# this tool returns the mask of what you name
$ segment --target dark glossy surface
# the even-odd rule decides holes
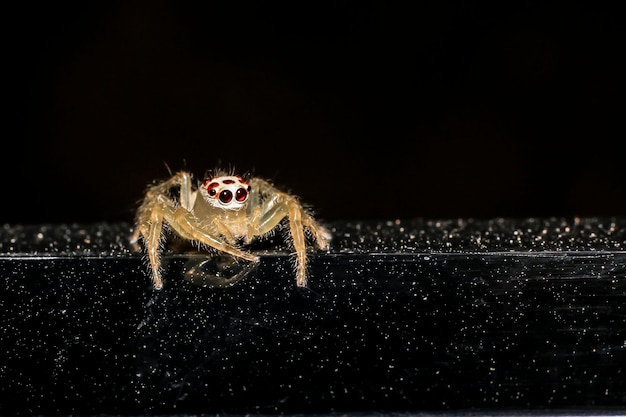
[[[167,280],[162,291],[151,290],[145,260],[126,243],[130,227],[125,224],[5,226],[0,234],[2,244],[0,260],[1,295],[0,408],[1,415],[265,413],[396,412],[467,412],[471,410],[542,413],[555,408],[587,413],[618,409],[626,404],[626,253],[624,249],[626,221],[615,219],[585,219],[503,220],[490,221],[392,222],[368,223],[342,222],[331,225],[335,236],[330,252],[313,255],[308,289],[296,288],[290,258],[278,241],[253,248],[263,255],[261,263],[239,282],[225,288],[199,287],[182,278],[189,262],[202,263],[204,256],[167,253]]]

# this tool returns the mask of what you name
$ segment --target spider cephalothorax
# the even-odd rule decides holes
[[[241,248],[239,243],[248,244],[254,239],[269,234],[287,218],[290,241],[295,251],[296,281],[298,286],[305,286],[307,281],[307,252],[306,233],[310,234],[316,248],[327,249],[331,237],[328,230],[316,222],[310,213],[303,207],[295,196],[279,190],[266,180],[255,178],[246,178],[221,172],[210,176],[198,186],[189,172],[178,172],[169,179],[150,187],[137,212],[133,241],[142,240],[149,260],[154,287],[162,288],[161,247],[163,239],[163,230],[166,225],[183,239],[250,261],[259,261],[257,256]]]

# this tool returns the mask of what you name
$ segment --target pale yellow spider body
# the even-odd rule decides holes
[[[154,288],[159,289],[163,286],[161,255],[164,238],[164,228],[168,228],[183,239],[248,261],[257,262],[258,256],[241,248],[241,244],[250,244],[253,239],[268,235],[287,218],[290,240],[295,253],[295,272],[297,285],[302,287],[307,285],[307,232],[311,236],[314,246],[320,249],[327,249],[331,238],[330,232],[315,220],[294,196],[279,190],[266,180],[255,178],[246,181],[243,177],[219,172],[198,185],[189,172],[178,172],[169,179],[150,187],[137,211],[133,242],[142,241],[149,261]]]

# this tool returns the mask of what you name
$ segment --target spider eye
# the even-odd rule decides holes
[[[223,190],[219,195],[219,199],[222,203],[226,204],[230,202],[232,200],[233,196],[232,192],[229,190]]]
[[[220,185],[216,182],[210,182],[210,180],[208,180],[205,182],[205,186],[207,189],[207,193],[208,191],[209,196],[214,197],[217,193],[217,189],[219,186]]]
[[[235,195],[235,199],[239,202],[242,202],[246,200],[248,193],[248,191],[247,190],[243,188],[238,188]]]

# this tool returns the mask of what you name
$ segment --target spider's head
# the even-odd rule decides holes
[[[211,205],[218,208],[230,210],[238,210],[246,206],[251,188],[243,178],[239,176],[228,176],[220,176],[206,179],[201,186],[201,193],[205,200]]]

